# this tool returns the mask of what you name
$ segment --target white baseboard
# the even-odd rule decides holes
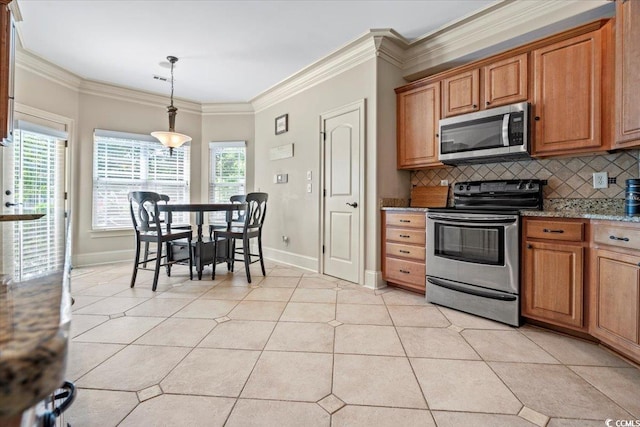
[[[131,261],[132,265],[135,255],[135,250],[120,250],[116,251],[97,252],[73,255],[72,260],[73,267],[84,267],[94,265],[107,264],[111,263]]]
[[[263,246],[264,257],[269,260],[279,263],[288,265],[318,273],[318,258],[301,255],[273,248],[265,247]]]
[[[370,289],[374,290],[383,288],[387,286],[386,281],[383,280],[381,271],[369,270],[365,270],[365,280],[364,287]]]

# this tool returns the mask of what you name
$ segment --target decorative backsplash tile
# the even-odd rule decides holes
[[[548,199],[581,199],[585,198],[602,199],[624,198],[625,188],[625,180],[639,177],[639,150],[630,150],[604,155],[593,155],[578,157],[520,161],[471,165],[447,166],[443,168],[415,171],[411,173],[411,185],[430,186],[439,185],[441,180],[448,180],[450,185],[456,182],[467,181],[506,179],[545,179],[549,182],[543,189],[544,197]],[[592,173],[607,171],[609,178],[616,178],[616,184],[609,184],[609,188],[603,189],[592,189]]]

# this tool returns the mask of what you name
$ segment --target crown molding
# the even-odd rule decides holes
[[[402,36],[392,29],[387,30],[372,30],[374,43],[376,50],[376,55],[381,59],[399,68],[402,68],[406,57],[406,51],[409,46],[409,42]]]
[[[80,77],[62,68],[47,61],[24,49],[16,49],[16,66],[24,69],[30,72],[74,91],[79,91],[80,85],[83,79]]]
[[[253,115],[254,113],[253,106],[249,103],[211,103],[207,104],[202,104],[201,108],[201,112],[203,116],[223,115]]]

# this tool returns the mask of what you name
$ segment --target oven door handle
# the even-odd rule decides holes
[[[509,224],[513,224],[517,222],[517,217],[499,218],[481,218],[459,217],[455,218],[433,215],[428,215],[428,219],[451,223],[459,224],[463,223],[467,225],[488,224],[494,224],[498,225]]]
[[[487,290],[471,289],[451,283],[440,280],[433,278],[427,277],[427,281],[433,285],[442,287],[448,289],[468,294],[485,298],[498,300],[503,301],[514,301],[518,298],[514,295],[494,292]]]
[[[502,142],[504,147],[509,147],[510,143],[509,138],[509,130],[510,114],[508,113],[503,116],[502,133]]]

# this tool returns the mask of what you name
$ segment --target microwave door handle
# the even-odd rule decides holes
[[[508,147],[509,147],[509,131],[510,113],[508,113],[503,116],[502,131],[502,140],[503,146]]]

